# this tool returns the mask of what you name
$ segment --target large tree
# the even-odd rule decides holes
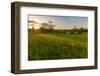
[[[42,23],[41,26],[42,24],[41,28],[48,29],[48,30],[53,29],[55,25],[47,23]]]
[[[35,24],[37,24],[39,23],[33,20],[28,20],[29,26],[34,27]]]
[[[54,25],[52,21],[48,21],[48,23],[41,23],[42,26],[40,27],[41,31],[45,33],[48,32],[53,32],[54,28],[55,25]]]

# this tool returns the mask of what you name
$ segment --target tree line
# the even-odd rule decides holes
[[[33,32],[33,33],[58,33],[58,34],[62,34],[62,33],[71,33],[71,34],[76,34],[77,33],[81,34],[81,33],[89,31],[86,29],[82,27],[78,28],[75,26],[72,29],[54,29],[54,28],[56,25],[54,25],[52,21],[48,21],[48,23],[42,23],[40,24],[41,25],[39,29],[36,29],[34,27],[35,24],[37,24],[37,22],[34,21],[32,21],[33,22],[33,26],[32,29],[28,29],[29,32]],[[31,21],[30,21],[31,22]]]

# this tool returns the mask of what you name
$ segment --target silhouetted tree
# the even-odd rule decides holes
[[[31,32],[32,29],[28,28],[28,32]]]
[[[35,32],[35,30],[33,26],[31,32]]]
[[[42,32],[53,32],[54,28],[55,25],[51,23],[54,23],[52,21],[48,21],[48,23],[44,23],[40,24],[42,25],[40,28]]]
[[[28,20],[28,23],[32,23],[32,24],[28,26],[32,26],[32,29],[28,29],[30,30],[28,31],[35,32],[34,25],[39,23],[33,20]]]
[[[28,20],[29,23],[38,24],[36,21],[32,20]]]
[[[53,22],[48,20],[48,23],[53,23]]]
[[[76,33],[77,29],[75,25],[71,31],[71,35],[72,34]]]

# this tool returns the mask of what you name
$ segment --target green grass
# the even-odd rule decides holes
[[[44,60],[59,59],[74,59],[83,58],[87,58],[88,51],[87,50],[87,33],[79,34],[35,34],[30,32],[29,34],[28,32],[28,59],[31,60]]]

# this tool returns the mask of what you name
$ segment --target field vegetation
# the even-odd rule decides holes
[[[54,29],[54,26],[56,26],[51,23],[53,22],[48,22],[50,23],[42,23],[40,29],[35,29],[33,26],[32,29],[28,29],[28,59],[31,60],[48,60],[52,59],[50,60],[55,59],[74,59],[83,58],[87,58],[88,54],[87,45],[88,47],[87,39],[88,41],[88,34],[87,29],[81,28],[83,27],[79,28],[73,27],[74,28],[69,30],[67,29]]]

